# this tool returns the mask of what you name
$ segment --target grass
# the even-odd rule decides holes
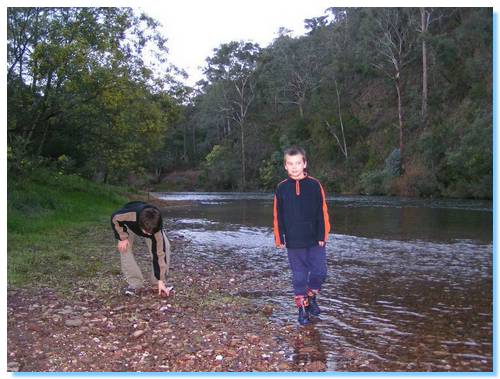
[[[18,178],[8,177],[8,284],[13,287],[36,284],[48,285],[59,288],[66,288],[77,279],[91,278],[104,269],[103,254],[102,250],[108,247],[113,251],[113,242],[109,225],[109,218],[112,212],[125,202],[130,189],[94,183],[74,175],[68,176],[47,170],[41,170],[35,173]]]

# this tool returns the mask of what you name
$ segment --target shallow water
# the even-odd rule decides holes
[[[297,362],[304,360],[323,360],[328,370],[367,371],[492,371],[492,286],[492,203],[486,201],[426,200],[377,197],[339,197],[328,199],[333,228],[327,248],[329,273],[320,298],[323,315],[308,328],[308,337],[292,348],[288,358]],[[237,294],[257,299],[264,304],[273,304],[272,320],[280,324],[296,318],[286,254],[274,248],[272,229],[272,194],[173,193],[157,195],[169,200],[191,200],[190,205],[170,208],[163,213],[170,234],[182,236],[201,261],[206,259],[218,263],[222,267],[236,267],[256,281],[269,281],[275,284],[264,291],[249,280],[248,288]]]

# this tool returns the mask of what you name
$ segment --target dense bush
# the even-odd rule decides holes
[[[240,168],[237,157],[233,150],[227,146],[221,145],[215,145],[210,153],[205,157],[205,161],[202,166],[202,173],[200,179],[205,188],[209,190],[215,190],[219,189],[226,190],[236,190],[240,172]]]

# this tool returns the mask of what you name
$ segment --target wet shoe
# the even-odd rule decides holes
[[[319,316],[321,312],[316,300],[316,295],[312,296],[308,296],[308,305],[306,308],[306,309],[310,315],[317,316]]]
[[[303,307],[299,307],[298,320],[299,324],[304,325],[306,325],[310,323],[309,314],[305,306],[301,306]]]

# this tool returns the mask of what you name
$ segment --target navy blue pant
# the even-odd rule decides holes
[[[326,252],[325,247],[315,246],[308,248],[287,248],[289,262],[292,273],[292,280],[294,292],[295,295],[301,295],[305,296],[308,288],[311,289],[319,290],[326,278],[327,273]]]

